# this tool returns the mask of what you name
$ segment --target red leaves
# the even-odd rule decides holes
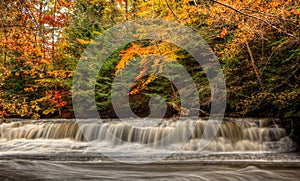
[[[57,12],[55,15],[51,14],[46,14],[38,21],[42,24],[47,24],[52,26],[53,27],[57,27],[64,26],[67,20],[68,20],[68,15],[67,17],[66,13],[62,12]]]
[[[67,102],[62,100],[61,97],[62,99],[61,93],[58,91],[54,91],[54,95],[51,102],[57,106],[58,107],[62,107],[66,105],[67,103]]]
[[[58,91],[54,91],[54,94],[53,99],[58,99],[62,98],[60,92]]]

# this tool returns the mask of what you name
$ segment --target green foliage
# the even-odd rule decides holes
[[[191,27],[207,41],[219,59],[226,78],[228,101],[227,113],[243,116],[271,116],[289,118],[300,118],[300,94],[299,60],[300,54],[299,27],[299,9],[296,5],[296,1],[288,0],[284,2],[277,0],[248,2],[224,0],[223,5],[218,1],[209,2],[205,1],[197,1],[197,6],[191,1],[129,1],[129,6],[122,4],[117,5],[118,1],[95,0],[91,1],[82,0],[74,1],[59,0],[60,4],[55,4],[51,1],[25,1],[10,1],[5,4],[1,2],[0,61],[0,117],[30,117],[34,118],[59,116],[72,117],[72,104],[71,93],[73,73],[81,56],[85,49],[95,38],[113,25],[138,18],[162,18],[176,21]],[[99,72],[95,87],[95,96],[97,107],[102,116],[111,117],[115,116],[111,102],[111,87],[115,77],[129,62],[138,57],[148,54],[156,54],[168,57],[179,63],[171,66],[183,66],[190,74],[197,87],[202,111],[209,112],[211,92],[205,72],[194,58],[181,48],[166,42],[160,42],[145,40],[122,46],[107,59]],[[177,113],[174,109],[180,105],[180,98],[176,89],[170,81],[162,77],[144,76],[143,72],[146,68],[152,71],[164,71],[162,62],[157,61],[152,64],[140,64],[141,68],[134,85],[131,89],[130,104],[134,112],[141,116],[147,116],[149,112],[148,101],[154,94],[162,97],[161,102],[166,101],[168,106],[167,116],[172,116]],[[88,88],[93,88],[94,82],[77,82]],[[87,75],[91,73],[89,67],[84,67]],[[84,95],[91,89],[83,90],[79,94]],[[23,12],[22,8],[26,6],[31,11]],[[58,12],[61,7],[65,8],[63,12]],[[88,107],[87,112],[92,108]]]

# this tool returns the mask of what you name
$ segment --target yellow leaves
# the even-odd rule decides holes
[[[300,15],[300,7],[296,8],[291,10],[293,11],[289,11],[292,13],[290,14],[294,14],[296,17]]]
[[[102,2],[102,0],[98,1],[100,0],[84,0],[91,5],[94,5]]]
[[[45,96],[40,98],[36,100],[37,103],[42,104],[42,103],[45,104],[45,103],[48,104],[47,108],[44,110],[42,112],[43,115],[47,115],[51,113],[52,114],[58,109],[54,108],[56,107],[50,106],[50,102],[52,102],[53,94],[52,96],[53,92],[50,92],[46,91],[45,94]],[[35,107],[35,110],[40,110],[40,108],[39,107]]]
[[[180,50],[179,48],[173,45],[166,42],[161,42],[159,43],[155,41],[151,42],[149,46],[143,46],[139,44],[135,43],[132,43],[130,47],[125,50],[121,50],[120,56],[122,57],[118,64],[116,66],[116,70],[115,75],[117,75],[126,65],[127,64],[135,58],[144,56],[149,55],[158,55],[166,57],[168,57],[169,58],[165,61],[176,61],[176,59],[180,57],[175,53]],[[153,68],[157,68],[156,65],[158,65],[159,61],[155,60],[154,64],[148,64],[153,66]],[[145,63],[143,61],[142,59],[141,64]]]
[[[44,75],[41,73],[39,73],[38,76],[40,79],[44,78]]]
[[[35,90],[31,87],[29,88],[24,88],[24,91],[27,92],[33,92]]]
[[[41,79],[35,80],[36,83],[41,84],[47,84],[51,83],[52,80],[48,78],[45,78]]]
[[[95,42],[91,39],[92,40],[86,40],[78,38],[76,38],[77,41],[83,45],[87,45],[91,43],[93,44]]]
[[[95,31],[93,31],[94,34],[99,35],[101,34],[101,32]]]
[[[41,51],[37,51],[36,54],[36,56],[41,57],[45,54]]]
[[[83,39],[77,38],[75,39],[80,43],[84,45],[91,43],[90,42]]]
[[[126,49],[127,50],[122,50],[120,54],[122,57],[118,64],[116,66],[116,70],[115,75],[117,75],[126,65],[129,62],[134,58],[137,56],[140,56],[150,53],[146,50],[148,49],[144,49],[139,45],[135,43],[132,43],[130,48]]]
[[[49,100],[52,96],[52,94],[46,91],[45,95],[46,94],[47,95],[36,100],[38,102],[43,102]]]
[[[49,60],[42,58],[39,59],[39,60],[41,63],[48,64],[50,63]]]
[[[56,88],[59,89],[63,88],[62,92],[68,92],[63,86],[66,81],[61,78],[72,77],[73,71],[48,71],[55,69],[62,69],[67,67],[71,69],[69,63],[77,57],[74,56],[66,58],[65,54],[71,54],[68,50],[63,48],[68,47],[68,38],[64,32],[68,26],[64,23],[69,20],[70,14],[74,9],[70,10],[74,2],[67,0],[61,0],[54,4],[50,2],[45,2],[46,11],[39,8],[40,1],[21,1],[24,3],[12,3],[9,0],[9,8],[4,8],[0,9],[2,28],[0,32],[0,45],[1,49],[0,68],[0,85],[3,89],[0,90],[0,109],[2,109],[2,104],[6,106],[5,111],[13,116],[32,117],[37,118],[42,109],[52,106],[46,98],[41,98],[44,91]],[[53,15],[54,8],[56,12],[55,18]],[[5,4],[1,3],[0,7],[5,7]],[[26,13],[23,12],[25,7]]]
[[[30,101],[30,106],[33,111],[37,112],[41,109],[38,105],[37,101]]]
[[[55,70],[53,71],[48,71],[47,74],[48,76],[55,77],[59,77],[61,74],[62,73],[64,72]]]
[[[140,57],[141,59],[139,65],[141,69],[139,73],[134,80],[138,81],[129,86],[134,90],[129,91],[131,95],[136,94],[142,90],[146,89],[147,85],[157,79],[157,75],[156,74],[163,71],[165,63],[175,61],[180,57],[178,53],[181,49],[176,46],[166,42],[161,42],[151,41],[146,43],[145,42],[141,43],[132,43],[129,48],[121,51],[120,55],[122,58],[116,66],[116,70],[115,75],[119,74],[122,70],[129,62],[134,60],[135,58]],[[154,58],[155,55],[157,55],[157,58]],[[150,57],[146,56],[150,54]],[[147,78],[144,77],[147,76]],[[139,84],[136,83],[139,82]]]
[[[48,71],[47,74],[48,76],[53,77],[58,77],[63,78],[72,77],[73,75],[73,71],[65,70],[51,70],[53,71]]]
[[[146,80],[142,80],[142,84],[140,86],[136,87],[128,93],[131,95],[134,95],[147,88],[147,85],[157,79],[159,77],[155,74],[150,74],[147,78]],[[135,86],[135,83],[134,83],[129,87],[132,88]]]
[[[229,27],[237,27],[244,32],[245,35],[250,34],[253,39],[257,39],[261,37],[265,34],[270,31],[278,30],[283,33],[289,29],[294,29],[290,26],[297,26],[297,21],[291,22],[296,18],[293,16],[294,12],[297,8],[294,1],[290,0],[283,1],[279,0],[273,0],[267,1],[261,0],[253,1],[249,0],[241,1],[223,0],[218,3],[211,4],[208,10],[210,10],[208,19],[207,20],[207,24],[214,26],[218,26],[226,24]],[[293,30],[292,30],[286,34],[294,34]]]
[[[150,74],[150,75],[146,81],[144,82],[143,86],[145,86],[152,82],[156,79],[158,78],[158,76],[154,74]]]
[[[61,48],[65,48],[69,46],[68,45],[67,42],[63,41],[65,42],[62,42],[60,46]]]
[[[31,117],[36,119],[40,117],[39,116],[38,112],[39,112],[41,108],[39,107],[38,102],[33,100],[34,101],[28,101],[24,98],[22,103],[17,100],[17,99],[12,101],[15,101],[10,104],[10,109],[7,111],[11,113],[16,113],[22,117],[26,117],[31,116]]]
[[[47,115],[51,113],[52,115],[56,110],[56,109],[52,107],[48,108],[42,112],[43,115]]]

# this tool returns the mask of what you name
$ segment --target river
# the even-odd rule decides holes
[[[165,120],[158,122],[154,119],[143,120],[130,120],[125,124],[117,120],[107,120],[102,124],[89,121],[78,124],[73,120],[16,120],[9,123],[0,124],[0,180],[7,180],[145,180],[297,180],[300,176],[300,155],[296,152],[297,146],[289,137],[285,129],[281,127],[275,119],[252,119],[231,119],[224,122],[217,127],[217,123],[208,124],[206,120],[198,119],[181,121]],[[205,130],[216,133],[211,140]],[[206,140],[204,148],[202,140]],[[149,125],[155,123],[155,128]]]

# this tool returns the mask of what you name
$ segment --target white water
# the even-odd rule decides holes
[[[56,162],[34,161],[20,160],[22,161],[4,161],[0,162],[0,179],[3,180],[111,180],[120,181],[143,180],[168,181],[180,181],[184,180],[189,181],[259,181],[263,180],[278,181],[286,180],[289,181],[297,181],[300,175],[299,170],[284,168],[262,169],[252,166],[247,166],[243,168],[219,166],[207,166],[192,164],[167,165],[163,164],[147,165],[138,166],[134,165],[101,164],[93,162]]]
[[[232,121],[227,121],[221,124],[220,128],[211,141],[208,133],[213,132],[218,129],[217,124],[209,124],[204,120],[174,121],[167,120],[160,123],[154,127],[137,127],[122,122],[112,121],[103,124],[87,123],[78,125],[76,122],[67,120],[55,121],[40,121],[22,122],[22,121],[5,124],[0,125],[1,152],[6,151],[26,151],[28,150],[41,152],[53,149],[53,151],[63,149],[75,149],[79,148],[88,149],[87,140],[98,148],[103,148],[103,151],[109,151],[113,148],[120,148],[120,150],[125,150],[133,147],[137,150],[144,151],[148,149],[185,151],[204,152],[202,151],[215,152],[245,152],[254,151],[289,152],[295,150],[295,145],[287,135],[285,129],[281,128],[277,125],[265,119],[260,120]],[[201,150],[201,142],[207,141],[207,146]],[[135,120],[137,124],[142,120]]]
[[[25,177],[29,180],[36,179],[72,179],[131,180],[141,178],[141,180],[264,180],[292,180],[297,177],[300,165],[300,156],[294,153],[296,146],[286,133],[285,129],[281,128],[273,121],[265,119],[254,119],[238,120],[228,121],[222,124],[215,137],[205,149],[200,149],[200,141],[206,139],[205,135],[202,136],[204,128],[211,129],[216,129],[214,124],[209,125],[205,120],[194,120],[183,122],[168,120],[161,122],[155,127],[151,127],[140,120],[130,120],[125,124],[114,120],[101,124],[88,123],[78,126],[73,120],[58,120],[18,121],[0,125],[0,173],[0,178],[20,179]],[[133,165],[113,164],[112,160],[123,161],[145,161],[153,158],[157,156],[158,163]],[[182,128],[182,132],[171,133],[176,126]],[[267,167],[269,169],[260,169],[256,167],[247,167],[247,165],[255,165]],[[292,166],[294,169],[277,169],[281,166]],[[174,137],[161,142],[170,133]],[[186,135],[191,137],[183,144]],[[80,132],[85,132],[85,138]],[[215,167],[203,165],[216,165]],[[232,167],[238,165],[242,168]],[[196,129],[190,129],[191,125]],[[156,122],[156,120],[147,120]],[[219,165],[227,165],[226,167]]]

